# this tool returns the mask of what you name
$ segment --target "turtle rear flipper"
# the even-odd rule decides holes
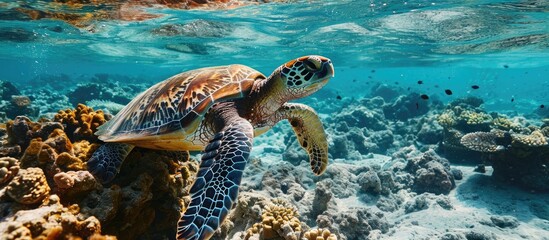
[[[200,168],[197,174],[197,177],[190,191],[191,197],[191,201],[184,214],[178,223],[177,235],[177,239],[197,240],[200,239],[209,239],[224,220],[236,199],[243,172],[252,147],[253,126],[246,120],[238,117],[235,121],[226,121],[231,123],[216,134],[206,147],[202,156]]]
[[[118,173],[121,165],[124,160],[134,147],[133,145],[122,143],[105,143],[95,151],[90,159],[88,160],[87,165],[88,171],[94,175],[101,183],[107,183],[113,180]]]

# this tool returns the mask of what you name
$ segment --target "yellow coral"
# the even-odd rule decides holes
[[[54,121],[60,122],[66,125],[65,130],[71,139],[72,140],[84,140],[94,141],[98,139],[94,134],[97,130],[97,128],[107,121],[104,114],[102,110],[95,111],[91,108],[83,104],[79,104],[76,109],[72,110],[71,109],[67,109],[63,111],[59,111],[54,117]]]
[[[86,162],[87,162],[93,153],[100,145],[95,143],[91,144],[89,141],[83,140],[77,142],[73,144],[74,152],[74,156],[78,157],[81,161]]]
[[[63,152],[65,153],[62,153],[57,157],[55,161],[55,165],[59,167],[61,170],[65,171],[74,170],[76,171],[81,170],[85,170],[86,168],[85,164],[84,163],[80,158],[73,156],[67,152]]]
[[[65,152],[72,153],[73,151],[73,146],[71,142],[65,132],[61,129],[55,129],[48,137],[45,142],[47,144],[53,148],[55,149],[56,153],[61,153]]]
[[[298,240],[302,230],[300,221],[297,217],[299,216],[296,209],[283,200],[275,199],[272,204],[266,205],[263,211],[262,218],[262,222],[254,224],[247,232],[245,239],[247,239],[256,234],[260,234],[262,239],[274,239],[283,238],[287,240],[292,239]]]
[[[540,130],[535,130],[537,131],[533,131],[530,135],[516,134],[512,134],[513,140],[513,144],[525,145],[531,147],[535,147],[544,146],[548,145],[548,141],[544,135]]]
[[[453,111],[451,111],[447,110],[438,116],[437,121],[442,127],[447,128],[454,126],[456,123],[455,115]]]
[[[17,159],[10,157],[4,157],[0,158],[0,185],[9,181],[18,173],[19,169],[19,162]]]
[[[87,239],[91,236],[96,235],[101,233],[101,225],[98,219],[92,216],[84,219],[80,213],[77,205],[72,205],[66,208],[61,204],[58,195],[52,195],[43,203],[45,204],[38,208],[18,212],[3,219],[7,223],[8,227],[0,229],[0,236],[4,239]],[[95,239],[116,239],[114,238],[100,238],[96,237]]]
[[[38,203],[44,199],[49,193],[50,189],[43,171],[39,168],[20,169],[19,172],[8,185],[6,188],[6,194],[16,201],[23,204],[33,204]]]
[[[57,154],[54,149],[50,146],[46,144],[38,138],[32,140],[20,160],[21,168],[35,167],[42,166],[49,163],[53,163],[57,157]]]
[[[337,240],[337,239],[336,235],[332,234],[328,229],[312,229],[306,232],[305,232],[302,238],[302,240]]]
[[[493,119],[492,123],[496,129],[505,130],[507,131],[512,130],[518,132],[520,132],[521,128],[519,125],[513,122],[507,118],[503,117],[498,117]]]
[[[469,110],[465,110],[459,115],[459,119],[466,122],[469,125],[476,125],[488,123],[492,121],[492,117],[489,115],[483,112],[476,112]]]

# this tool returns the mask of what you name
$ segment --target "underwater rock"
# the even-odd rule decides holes
[[[362,191],[366,193],[379,194],[381,193],[381,181],[375,171],[371,170],[369,170],[358,175],[358,181]]]
[[[440,157],[431,149],[419,157],[413,158],[409,160],[405,168],[405,170],[412,174],[414,177],[413,190],[419,193],[428,192],[438,194],[448,194],[455,186],[454,178],[448,160]]]
[[[330,212],[325,215],[320,215],[317,221],[318,227],[323,228],[334,229],[334,233],[339,234],[342,240],[353,239],[362,239],[366,237],[374,230],[381,230],[382,234],[388,232],[390,226],[382,212],[373,212],[372,210],[365,208],[355,208],[355,209],[337,212]]]
[[[9,183],[6,187],[6,191],[7,195],[17,202],[23,204],[35,204],[40,202],[50,193],[50,188],[47,182],[43,171],[39,168],[29,168],[25,169],[20,169],[17,174]]]
[[[98,183],[93,176],[87,171],[69,171],[67,172],[61,172],[54,175],[53,179],[60,195],[62,200],[66,199],[72,201],[77,198],[80,198],[91,191],[98,188]]]
[[[383,106],[383,110],[384,114],[387,119],[405,121],[411,118],[423,115],[430,111],[430,104],[423,103],[418,105],[418,101],[420,100],[420,95],[417,93],[409,93],[411,94],[399,96],[395,101],[387,104]]]
[[[332,181],[328,179],[324,179],[324,180],[317,182],[313,201],[312,205],[312,209],[310,213],[310,214],[313,220],[314,219],[319,215],[323,214],[328,208],[328,205],[333,196],[331,189],[333,183]]]
[[[491,223],[500,228],[514,228],[518,227],[520,223],[519,222],[515,217],[509,216],[492,216],[490,217]]]
[[[11,82],[7,81],[0,80],[0,100],[10,101],[11,100],[11,96],[15,95],[19,95],[21,94],[20,92]]]
[[[93,100],[98,99],[106,101],[109,101],[121,104],[126,104],[130,102],[141,90],[134,89],[130,86],[121,84],[119,82],[115,82],[99,83],[92,82],[90,83],[82,84],[78,84],[75,89],[72,90],[67,93],[70,102],[73,106]]]
[[[151,32],[156,35],[165,36],[178,36],[197,37],[206,38],[210,37],[217,38],[224,37],[228,35],[233,32],[233,26],[227,23],[208,20],[199,19],[183,24],[168,24],[164,25],[152,30]]]
[[[429,193],[424,193],[414,197],[410,200],[404,203],[404,212],[408,214],[409,213],[415,212],[423,210],[434,207],[438,207],[447,210],[451,210],[454,208],[450,200],[447,196],[441,195],[436,195]]]
[[[62,239],[66,239],[78,237],[84,238],[88,238],[92,236],[101,237],[105,239],[115,239],[111,237],[98,235],[101,233],[101,225],[97,218],[93,217],[83,218],[79,215],[79,207],[76,205],[65,207],[60,203],[58,195],[52,195],[47,199],[45,204],[37,208],[28,210],[21,210],[16,212],[12,215],[7,216],[0,224],[0,234],[5,239],[45,239],[49,238]]]
[[[7,141],[4,145],[0,146],[0,152],[6,152],[6,156],[19,157],[21,152],[21,151],[25,151],[31,142],[32,139],[38,138],[43,139],[47,139],[50,134],[56,129],[63,129],[62,125],[58,123],[46,122],[39,123],[31,121],[28,117],[22,116],[17,116],[13,121],[9,121],[6,125],[7,135]],[[10,151],[10,149],[15,149],[19,151]]]

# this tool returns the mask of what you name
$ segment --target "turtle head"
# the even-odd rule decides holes
[[[288,95],[286,98],[290,99],[294,99],[310,95],[324,86],[334,74],[334,69],[331,60],[321,56],[311,55],[298,58],[290,61],[279,67],[273,74],[278,75],[279,78]]]

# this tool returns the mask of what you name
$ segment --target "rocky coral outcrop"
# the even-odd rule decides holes
[[[50,189],[43,171],[39,168],[30,168],[26,169],[20,169],[18,173],[9,183],[6,187],[6,191],[7,195],[17,202],[23,204],[35,204],[39,203],[47,197],[50,193]]]
[[[451,171],[449,162],[445,159],[437,155],[433,150],[429,150],[421,155],[420,157],[413,158],[409,160],[404,170],[412,174],[414,178],[414,182],[412,186],[414,191],[419,193],[428,192],[439,194],[448,194],[455,186],[454,177],[452,171]]]
[[[244,239],[273,239],[280,238],[288,240],[296,239],[300,239],[302,232],[301,222],[298,218],[297,210],[288,203],[280,199],[274,199],[272,203],[264,207],[261,217],[261,223],[256,223],[248,230]]]
[[[507,132],[500,130],[494,130],[490,132],[475,132],[464,135],[461,139],[462,144],[471,150],[493,155],[488,159],[494,169],[493,176],[503,181],[512,182],[531,190],[540,190],[544,191],[549,190],[549,171],[546,166],[549,165],[549,151],[548,138],[539,130],[535,130],[528,134],[513,133],[513,131]]]
[[[79,208],[76,204],[66,207],[61,204],[58,195],[51,195],[46,199],[45,204],[38,208],[18,211],[12,215],[5,218],[0,224],[0,235],[4,239],[59,239],[78,238],[101,237],[105,239],[116,239],[113,237],[105,236],[101,236],[101,224],[97,218],[93,217],[84,217],[79,214]]]
[[[95,111],[91,108],[83,104],[79,104],[75,109],[67,109],[63,111],[59,111],[54,117],[54,121],[62,123],[64,127],[64,130],[72,141],[86,140],[92,142],[96,142],[98,137],[93,134],[97,131],[97,128],[108,120],[104,114],[102,110]]]
[[[28,116],[32,118],[38,117],[39,113],[38,107],[31,103],[33,102],[29,96],[21,95],[21,92],[11,83],[7,81],[0,80],[0,120],[3,122],[9,119],[13,119],[18,116],[24,115]]]

